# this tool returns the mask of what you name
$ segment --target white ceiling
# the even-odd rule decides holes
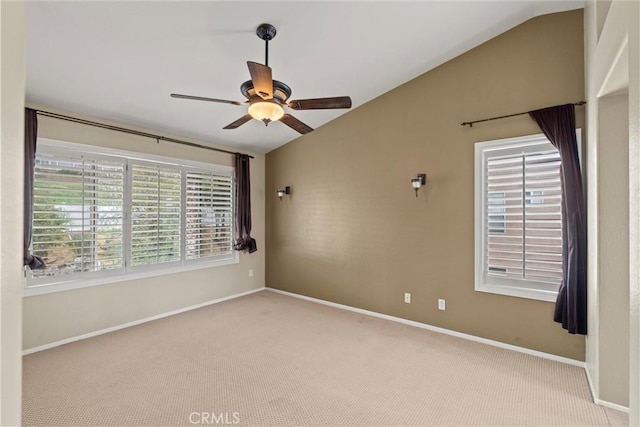
[[[292,99],[350,95],[354,108],[515,26],[537,15],[583,7],[583,1],[442,1],[384,2],[302,1],[292,2],[134,1],[78,2],[48,1],[26,2],[27,101],[77,113],[144,127],[159,133],[170,133],[239,149],[265,153],[300,136],[281,122],[266,126],[254,119],[234,131],[221,129],[246,113],[247,107],[170,98],[171,92],[240,101],[245,101],[238,87],[249,78],[246,60],[264,63],[264,42],[255,35],[255,29],[262,21],[276,25],[277,35],[269,45],[269,61],[274,78],[288,84],[293,90]],[[288,111],[315,129],[349,110]]]

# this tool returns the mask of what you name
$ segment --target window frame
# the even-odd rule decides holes
[[[35,295],[133,280],[239,263],[239,252],[235,250],[231,243],[231,253],[227,256],[186,259],[185,247],[186,243],[185,215],[186,203],[186,172],[190,170],[205,171],[218,175],[230,177],[231,181],[231,226],[232,238],[235,231],[236,186],[233,167],[143,153],[44,138],[38,138],[38,151],[43,150],[53,154],[71,151],[79,152],[93,158],[120,158],[126,163],[123,207],[124,219],[123,255],[125,260],[130,261],[131,245],[131,212],[132,204],[130,190],[131,164],[161,164],[181,170],[181,235],[180,242],[181,250],[180,261],[163,264],[135,266],[127,265],[119,269],[87,272],[41,278],[33,278],[30,269],[25,265],[24,284],[24,296]]]
[[[479,142],[475,143],[474,204],[475,220],[474,224],[475,246],[474,287],[476,291],[551,302],[556,302],[558,290],[551,285],[533,281],[492,277],[488,277],[486,273],[486,251],[487,231],[486,227],[488,216],[485,199],[485,191],[487,183],[486,171],[485,167],[487,154],[493,151],[499,151],[503,154],[527,151],[531,153],[545,149],[554,148],[543,133],[517,137]],[[581,158],[581,130],[576,128],[576,134],[578,145],[578,154]]]

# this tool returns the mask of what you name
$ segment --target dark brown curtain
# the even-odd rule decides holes
[[[43,259],[37,256],[33,255],[29,249],[31,244],[32,234],[33,194],[37,133],[37,127],[38,127],[36,110],[25,108],[25,142],[24,161],[25,165],[24,170],[24,265],[28,265],[32,269],[42,269],[46,267]]]
[[[257,251],[257,243],[251,236],[251,212],[250,189],[250,157],[245,154],[235,153],[235,170],[237,189],[237,207],[236,218],[237,236],[235,250],[246,251],[250,253]]]
[[[553,320],[559,323],[571,334],[587,334],[587,324],[586,241],[586,217],[582,182],[575,130],[575,108],[572,103],[529,112],[530,116],[535,120],[547,138],[559,150],[561,161],[563,256],[563,277],[557,298]]]

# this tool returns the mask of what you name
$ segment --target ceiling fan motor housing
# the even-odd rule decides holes
[[[276,34],[276,28],[272,25],[267,23],[263,23],[258,26],[256,30],[256,33],[259,38],[266,41],[272,40],[275,36]]]
[[[289,86],[282,82],[277,80],[273,80],[273,100],[274,100],[283,105],[290,96],[292,92]],[[262,100],[262,99],[256,92],[254,88],[253,80],[248,80],[243,83],[240,88],[241,92],[250,102],[255,100],[255,98]]]

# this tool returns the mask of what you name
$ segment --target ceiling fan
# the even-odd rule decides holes
[[[347,96],[323,98],[303,99],[287,101],[291,94],[291,90],[289,86],[282,82],[272,79],[272,70],[268,65],[268,43],[276,36],[276,28],[270,24],[264,23],[257,27],[256,33],[259,38],[265,41],[265,65],[247,60],[247,63],[251,79],[243,83],[240,88],[241,92],[247,99],[244,103],[227,100],[171,93],[171,97],[186,99],[231,104],[236,105],[249,104],[248,111],[244,116],[224,127],[224,129],[236,129],[253,118],[264,122],[265,126],[274,121],[280,121],[299,133],[303,134],[310,133],[313,129],[293,116],[285,112],[283,106],[296,110],[333,109],[351,108],[351,98]]]

